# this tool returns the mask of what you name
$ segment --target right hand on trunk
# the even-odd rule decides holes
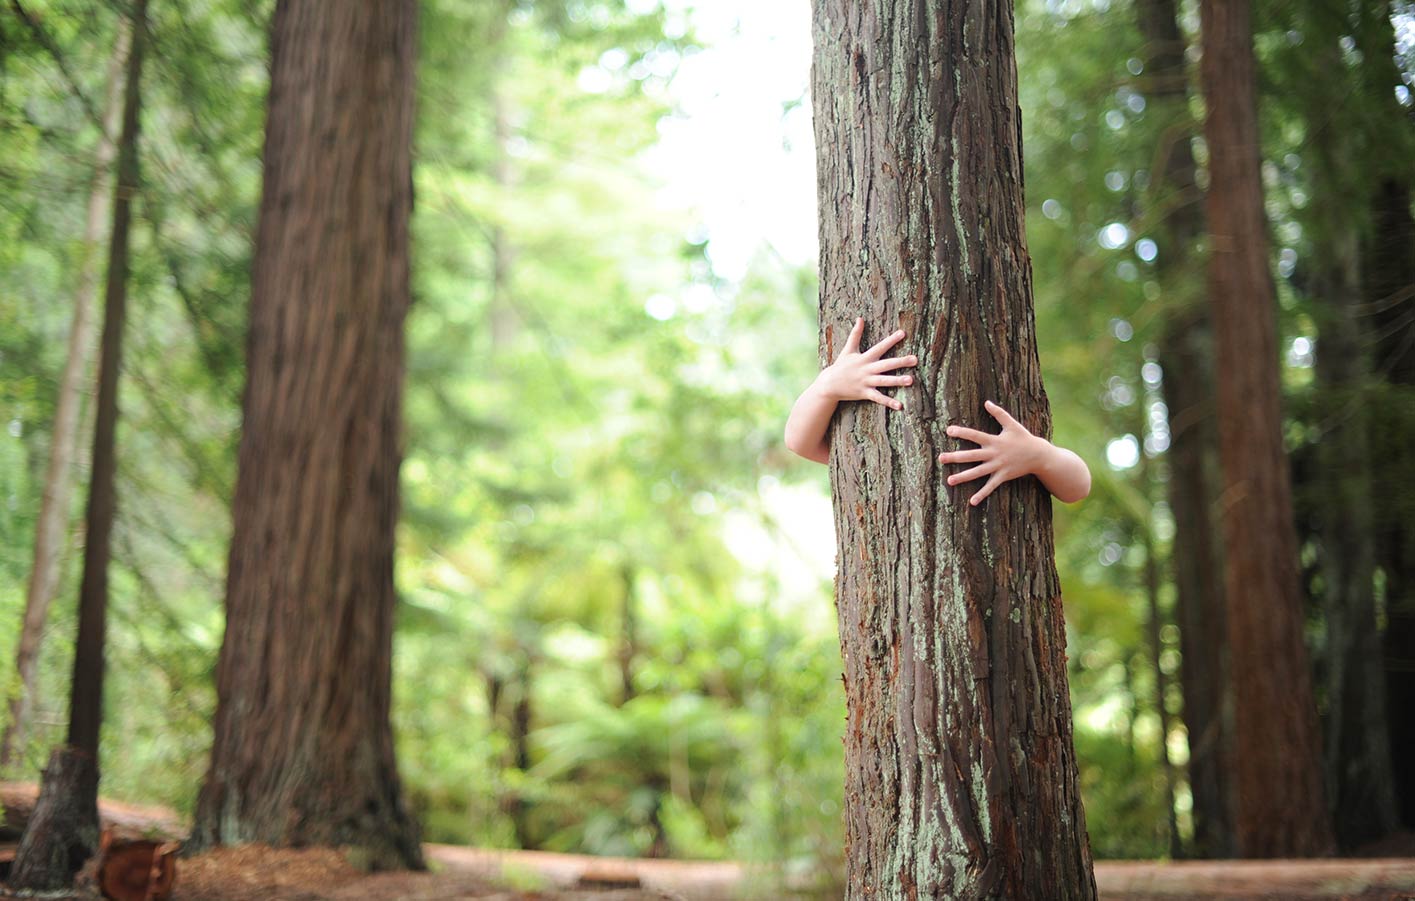
[[[904,330],[897,330],[865,351],[859,351],[864,325],[863,318],[857,318],[845,346],[833,362],[821,372],[817,380],[821,390],[834,401],[870,400],[896,410],[902,409],[902,402],[881,392],[880,387],[912,385],[913,375],[889,375],[894,370],[917,365],[917,356],[883,358],[883,354],[905,337]]]

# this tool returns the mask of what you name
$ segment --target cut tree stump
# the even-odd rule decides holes
[[[109,901],[169,901],[176,877],[176,854],[180,847],[180,842],[170,841],[162,842],[144,839],[132,840],[115,839],[111,830],[105,830],[100,841],[102,853],[97,872],[97,883],[103,897]]]

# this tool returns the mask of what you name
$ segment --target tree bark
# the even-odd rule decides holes
[[[1144,48],[1145,92],[1161,138],[1156,150],[1157,166],[1146,203],[1167,209],[1160,228],[1157,272],[1167,305],[1158,357],[1163,371],[1162,388],[1168,414],[1170,444],[1166,454],[1168,498],[1175,529],[1171,555],[1181,653],[1180,677],[1189,750],[1188,770],[1194,828],[1191,853],[1202,858],[1232,855],[1232,820],[1228,779],[1232,734],[1227,675],[1227,637],[1221,553],[1214,514],[1218,443],[1215,419],[1212,334],[1201,286],[1194,283],[1195,245],[1204,232],[1202,200],[1190,141],[1194,138],[1184,57],[1186,47],[1174,0],[1140,0],[1137,10]]]
[[[408,222],[412,203],[411,156],[416,2],[408,0],[369,3],[280,0],[272,24],[272,71],[264,160],[264,181],[254,260],[247,374],[226,597],[227,626],[217,671],[218,700],[210,765],[198,799],[190,851],[215,844],[260,841],[278,845],[360,845],[373,868],[424,867],[417,824],[405,806],[396,765],[390,718],[394,538],[399,501],[405,316],[409,303]]]
[[[1061,597],[1055,566],[1049,494],[1033,476],[1006,483],[977,508],[966,500],[980,485],[947,486],[936,454],[963,444],[945,436],[948,424],[995,428],[983,401],[996,400],[1035,433],[1050,437],[1050,416],[1037,356],[1029,258],[1023,228],[1023,180],[1011,3],[948,4],[933,0],[816,0],[813,93],[819,182],[822,361],[838,349],[857,314],[877,337],[899,325],[909,336],[899,352],[919,355],[914,386],[900,390],[901,413],[872,403],[843,405],[831,428],[831,473],[838,546],[837,602],[848,712],[845,738],[847,898],[1095,898],[1095,889],[1072,738]]]
[[[125,23],[120,23],[109,65],[102,124],[99,132],[73,300],[74,312],[68,339],[67,353],[59,384],[42,499],[37,522],[32,565],[16,656],[17,692],[9,698],[9,716],[0,739],[0,769],[10,766],[27,732],[35,687],[35,668],[66,547],[83,384],[90,378],[89,374],[95,323],[92,316],[98,280],[98,262],[104,222],[108,217],[110,198],[109,175],[116,153],[114,137],[122,110],[124,65],[129,55],[129,34]]]
[[[1206,196],[1210,235],[1209,292],[1217,346],[1219,436],[1224,472],[1222,519],[1227,552],[1226,590],[1235,712],[1235,835],[1238,854],[1247,857],[1303,857],[1330,854],[1333,842],[1322,785],[1320,744],[1307,651],[1303,641],[1303,611],[1287,457],[1282,443],[1275,293],[1268,261],[1268,242],[1261,184],[1250,12],[1246,0],[1201,0],[1203,47],[1201,73],[1208,112],[1205,127],[1211,180]]]
[[[116,429],[129,265],[129,239],[132,199],[141,187],[138,157],[141,76],[146,40],[147,0],[137,0],[134,6],[113,203],[89,495],[86,516],[86,534],[66,745],[54,750],[44,774],[35,813],[26,826],[9,881],[12,889],[44,891],[68,888],[81,864],[97,849],[99,834],[97,797],[100,774],[99,741],[102,713],[108,587],[107,576],[115,511]]]

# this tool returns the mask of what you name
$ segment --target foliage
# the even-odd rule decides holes
[[[675,64],[696,49],[682,11],[636,0],[424,0],[415,152],[414,305],[410,315],[393,704],[401,770],[428,840],[608,853],[777,859],[838,882],[841,853],[841,669],[828,579],[790,581],[740,548],[790,549],[789,516],[828,508],[825,471],[790,457],[779,440],[786,409],[816,370],[815,274],[763,250],[737,282],[716,274],[692,212],[664,207],[644,155],[657,140]],[[1017,7],[1029,231],[1041,353],[1058,441],[1089,460],[1097,482],[1085,504],[1056,507],[1057,558],[1065,593],[1076,736],[1090,833],[1097,856],[1155,857],[1167,853],[1160,741],[1183,763],[1178,687],[1170,680],[1174,735],[1160,735],[1145,627],[1147,543],[1161,565],[1162,667],[1173,678],[1180,662],[1167,567],[1173,529],[1164,498],[1166,426],[1154,345],[1165,311],[1201,289],[1201,275],[1160,279],[1159,213],[1147,193],[1161,124],[1150,112],[1131,3],[1027,0]],[[269,1],[176,0],[154,5],[128,352],[123,369],[103,792],[190,811],[206,764],[240,407],[251,240],[259,194]],[[20,621],[97,132],[85,106],[97,103],[122,4],[32,0],[26,4],[61,60],[12,15],[0,26],[0,592],[0,622]],[[1316,4],[1267,4],[1259,35],[1275,269],[1281,277],[1284,351],[1321,326],[1303,299],[1300,265],[1320,212],[1303,206],[1305,110],[1282,105],[1311,62],[1289,36]],[[39,723],[13,776],[32,777],[62,730],[79,559],[70,552],[40,663]],[[1323,401],[1308,396],[1310,358],[1290,352],[1285,377],[1296,450]],[[1377,448],[1407,441],[1415,414],[1384,419]],[[1365,100],[1341,110],[1356,129],[1376,113]],[[0,660],[12,659],[15,629],[0,629]]]

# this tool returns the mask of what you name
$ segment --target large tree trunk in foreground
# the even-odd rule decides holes
[[[126,316],[129,239],[132,199],[140,187],[138,153],[141,74],[146,41],[147,0],[138,0],[134,6],[131,45],[128,61],[110,238],[90,483],[86,520],[86,534],[66,745],[54,750],[45,769],[36,808],[24,832],[9,880],[12,889],[41,890],[67,889],[81,864],[98,848],[99,830],[97,798],[100,773],[99,743],[102,712],[111,533],[115,513],[116,435],[123,332]]]
[[[37,522],[32,566],[16,657],[18,689],[9,700],[9,716],[0,739],[0,770],[10,765],[26,735],[34,698],[36,665],[67,542],[81,400],[89,376],[94,327],[93,310],[99,275],[98,264],[103,229],[110,205],[109,175],[116,153],[114,137],[122,107],[123,68],[128,57],[129,34],[125,22],[120,24],[108,70],[107,90],[91,181],[83,237],[79,250],[78,271],[66,357],[59,384],[42,500]]]
[[[845,745],[848,898],[1095,898],[1095,890],[1072,739],[1061,595],[1054,563],[1050,495],[1032,476],[1007,483],[976,508],[966,501],[981,483],[948,487],[936,453],[964,446],[944,433],[949,424],[996,428],[983,403],[994,399],[1034,432],[1050,437],[1050,418],[1036,351],[1030,267],[1023,227],[1023,185],[1011,3],[947,4],[937,0],[816,1],[813,81],[820,203],[822,358],[838,350],[858,313],[876,340],[899,324],[909,336],[898,352],[919,354],[915,386],[901,390],[901,413],[870,403],[844,405],[832,428],[831,467],[838,546],[837,601],[848,711]]]
[[[1204,232],[1202,201],[1191,146],[1188,80],[1184,57],[1186,47],[1174,0],[1142,0],[1136,7],[1144,41],[1144,89],[1162,146],[1156,148],[1156,158],[1161,160],[1145,202],[1166,212],[1159,220],[1158,276],[1166,298],[1165,322],[1159,352],[1170,433],[1167,494],[1176,529],[1171,551],[1181,649],[1181,680],[1189,754],[1188,766],[1194,828],[1192,853],[1203,858],[1232,855],[1232,822],[1228,776],[1232,733],[1222,561],[1214,513],[1218,469],[1211,328],[1200,281],[1195,278],[1195,244]]]
[[[1323,793],[1320,745],[1307,651],[1303,642],[1303,608],[1287,459],[1282,443],[1275,293],[1268,261],[1268,242],[1260,177],[1252,37],[1247,0],[1202,0],[1203,53],[1201,71],[1208,112],[1205,130],[1210,159],[1210,183],[1206,198],[1211,237],[1210,298],[1216,339],[1220,446],[1225,476],[1222,515],[1227,554],[1226,582],[1235,719],[1235,835],[1238,854],[1247,857],[1300,857],[1327,854],[1334,847]]]
[[[198,800],[192,848],[235,842],[360,846],[372,867],[423,866],[418,827],[405,806],[395,761],[390,712],[394,542],[401,451],[404,321],[409,302],[408,221],[412,204],[410,155],[416,3],[412,0],[370,3],[281,0],[275,12],[262,200],[254,262],[248,369],[226,599],[227,626],[217,671],[218,700],[211,763]]]

